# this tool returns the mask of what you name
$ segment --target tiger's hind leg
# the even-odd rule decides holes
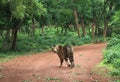
[[[60,66],[58,67],[62,67],[62,66],[64,59],[61,58],[60,61]]]

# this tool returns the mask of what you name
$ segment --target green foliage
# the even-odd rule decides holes
[[[23,5],[23,0],[17,1],[19,0],[11,0],[6,3],[10,3],[10,8],[12,15],[13,16],[18,19],[20,19],[24,18],[25,12],[25,8],[26,8],[24,4]]]
[[[61,28],[58,29],[58,30],[53,27],[45,27],[44,30],[44,34],[42,35],[40,34],[41,30],[42,29],[36,29],[35,34],[35,36],[30,36],[30,34],[26,34],[26,32],[22,31],[18,33],[17,45],[17,49],[15,51],[11,51],[10,49],[10,51],[2,52],[0,50],[0,59],[2,62],[5,58],[5,60],[10,59],[21,54],[24,54],[30,52],[40,52],[44,51],[49,50],[52,48],[50,47],[57,44],[60,45],[72,45],[72,46],[85,44],[90,43],[91,43],[91,39],[92,40],[90,36],[88,35],[87,35],[84,37],[78,37],[77,33],[74,31],[70,31],[65,34],[62,34],[61,32]],[[3,40],[4,41],[1,37],[0,41],[0,45],[2,45]]]
[[[41,16],[42,14],[46,13],[46,8],[44,8],[42,4],[37,0],[2,0],[0,3],[0,19],[1,17],[0,22],[0,28],[8,27],[7,28],[7,29],[10,28],[16,28],[16,27],[24,24],[25,23],[21,23],[21,19],[22,21],[24,20],[28,21],[31,20],[26,18],[37,18]],[[20,22],[18,23],[17,24],[16,26],[16,21],[17,22]]]
[[[114,53],[114,51],[108,51],[107,53],[107,50],[105,54],[109,54],[108,55],[104,55],[105,61],[105,63],[112,63],[117,57],[118,59],[118,54]]]
[[[115,12],[115,15],[113,16],[114,22],[119,21],[120,19],[120,11]]]
[[[113,34],[111,40],[108,42],[107,49],[115,45],[119,45],[120,43],[120,38],[119,40],[120,36],[120,35],[117,35]]]
[[[109,73],[113,76],[117,76],[120,75],[120,71],[118,70],[114,70]]]
[[[11,51],[1,52],[0,50],[0,63],[3,62],[5,62],[9,60],[18,56],[20,56],[26,53],[15,51]]]
[[[104,63],[107,64],[111,65],[113,68],[117,69],[113,71],[111,71],[111,73],[112,75],[120,75],[120,53],[119,53],[119,50],[120,50],[120,35],[114,35],[111,39],[107,45],[105,52],[104,52]],[[116,71],[117,70],[117,71]],[[119,71],[118,71],[119,70]]]
[[[120,66],[120,60],[119,60],[116,58],[115,60],[114,58],[113,65],[115,68],[119,68]],[[120,58],[119,57],[119,59],[120,59]]]
[[[19,36],[17,49],[20,51],[26,52],[31,51],[40,52],[51,48],[52,45],[60,44],[61,45],[80,45],[88,43],[92,42],[91,41],[90,35],[89,37],[88,35],[82,38],[79,38],[75,32],[69,32],[65,35],[60,33],[55,29],[50,27],[46,27],[44,31],[44,35],[40,35],[39,33],[39,29],[38,28],[35,35],[37,36],[31,37],[25,36],[25,35],[20,33]]]
[[[29,1],[31,0],[26,0],[24,3],[26,7],[26,15],[30,17],[30,18],[34,17],[32,18],[36,17],[40,17],[41,15],[46,13],[46,8],[44,8],[42,4],[40,4],[42,3],[37,0],[33,0]]]

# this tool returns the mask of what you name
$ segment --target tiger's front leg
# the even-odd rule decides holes
[[[74,61],[72,61],[70,67],[71,68],[75,67],[74,66]]]
[[[75,60],[71,59],[70,60],[71,63],[70,68],[73,68],[74,66],[74,61]]]
[[[70,66],[70,65],[68,61],[68,58],[65,58],[66,63],[68,66],[69,68]]]

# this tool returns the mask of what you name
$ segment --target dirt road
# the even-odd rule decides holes
[[[108,82],[108,80],[104,78],[99,77],[94,77],[94,75],[92,75],[92,71],[95,66],[102,60],[102,51],[105,47],[106,45],[105,43],[101,43],[99,44],[91,44],[80,46],[78,46],[74,47],[74,51],[75,67],[71,69],[67,67],[66,63],[64,61],[63,67],[58,67],[59,65],[59,60],[58,56],[54,53],[50,51],[51,52],[40,53],[28,56],[24,56],[18,57],[0,65],[1,69],[1,71],[0,69],[1,75],[0,82]]]

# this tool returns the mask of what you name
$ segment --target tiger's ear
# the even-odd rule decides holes
[[[54,48],[55,46],[56,45],[52,45],[51,48]]]

